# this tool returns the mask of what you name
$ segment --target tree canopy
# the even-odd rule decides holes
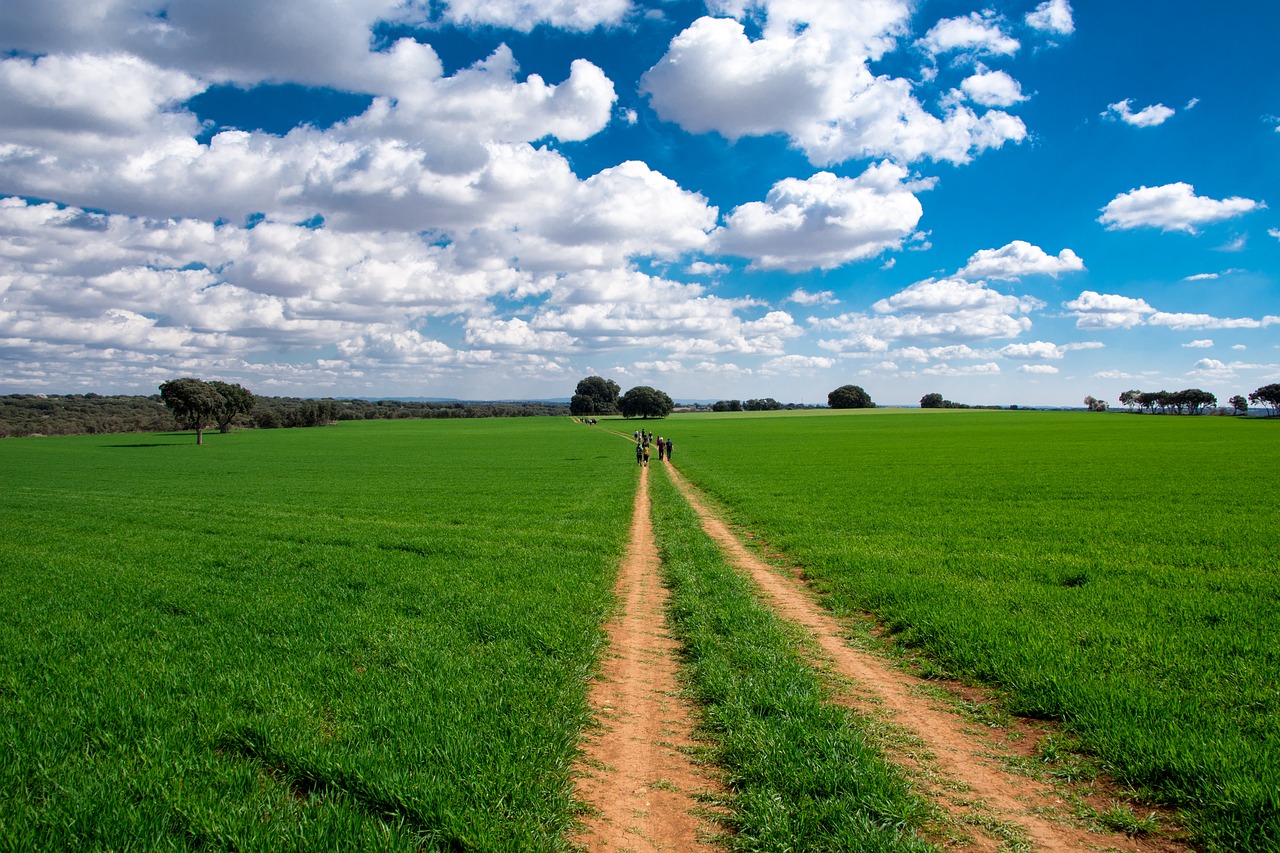
[[[596,376],[589,376],[579,382],[571,399],[570,408],[571,414],[578,415],[611,414],[618,411],[620,387],[615,381]]]
[[[920,408],[943,408],[945,402],[942,394],[934,392],[926,394],[920,399]]]
[[[196,429],[197,445],[203,444],[203,430],[208,423],[216,420],[217,414],[227,403],[220,392],[208,383],[196,378],[186,377],[167,381],[159,386],[160,395],[163,403],[174,415],[180,426]]]
[[[665,417],[673,410],[674,404],[672,400],[666,393],[648,386],[636,386],[628,391],[618,399],[618,405],[623,415],[628,418],[639,416],[643,418],[656,417]]]
[[[875,404],[865,390],[859,386],[853,385],[844,385],[828,393],[828,404],[830,408],[837,409],[860,408],[874,408]]]
[[[1248,398],[1250,402],[1262,405],[1269,409],[1272,415],[1280,413],[1280,383],[1273,383],[1259,388],[1249,394]]]

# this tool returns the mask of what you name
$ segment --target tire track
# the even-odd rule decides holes
[[[691,712],[679,697],[677,643],[667,631],[665,610],[668,594],[661,580],[660,561],[651,526],[647,468],[641,468],[627,553],[620,567],[617,585],[618,610],[607,624],[608,646],[601,673],[590,689],[590,703],[601,726],[587,737],[578,767],[578,794],[592,812],[582,819],[585,829],[574,838],[575,843],[591,851],[693,851],[714,849],[707,841],[719,832],[713,820],[697,815],[700,797],[719,796],[714,780],[691,760],[689,753],[696,748]]]

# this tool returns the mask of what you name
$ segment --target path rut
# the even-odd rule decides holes
[[[718,830],[711,818],[699,815],[701,795],[717,796],[717,782],[689,757],[694,747],[692,714],[679,698],[677,644],[667,631],[665,610],[668,594],[661,580],[659,555],[652,535],[647,467],[641,469],[628,548],[617,579],[618,610],[606,626],[608,649],[599,678],[593,683],[589,699],[601,726],[588,736],[579,770],[578,794],[592,809],[574,842],[591,851],[695,851],[715,849],[707,842]]]

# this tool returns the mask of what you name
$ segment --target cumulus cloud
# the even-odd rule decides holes
[[[806,306],[838,304],[839,300],[835,298],[833,291],[820,291],[816,293],[810,293],[802,288],[798,288],[789,295],[786,301]]]
[[[1109,105],[1103,116],[1118,119],[1130,125],[1138,127],[1152,127],[1160,125],[1175,114],[1175,110],[1160,104],[1149,105],[1135,113],[1131,109],[1131,98]]]
[[[918,44],[932,56],[952,52],[961,52],[979,55],[1013,55],[1020,47],[1020,43],[1003,31],[1000,20],[988,12],[982,13],[974,12],[967,16],[941,20],[930,29]]]
[[[887,162],[872,166],[856,179],[841,178],[823,171],[806,180],[785,179],[774,185],[763,202],[751,202],[735,208],[726,219],[724,230],[718,235],[717,246],[723,252],[751,258],[753,268],[797,271],[816,267],[825,269],[875,256],[887,250],[898,249],[913,232],[924,210],[908,185],[906,169]]]
[[[1141,187],[1119,195],[1107,204],[1098,220],[1110,230],[1124,230],[1142,227],[1155,227],[1165,231],[1182,231],[1195,234],[1198,227],[1237,217],[1264,207],[1264,203],[1243,197],[1232,197],[1220,200],[1197,196],[1192,185],[1179,182],[1156,187]]]
[[[1028,275],[1043,274],[1056,278],[1062,273],[1083,271],[1085,267],[1081,258],[1068,248],[1062,249],[1056,257],[1048,254],[1042,249],[1025,241],[1016,240],[999,249],[983,249],[971,256],[966,266],[956,273],[957,277],[970,280],[989,279],[1014,280]]]
[[[1181,345],[1185,348],[1210,348],[1214,346],[1214,341],[1211,339],[1197,339]]]
[[[1021,373],[1041,375],[1057,375],[1060,371],[1056,366],[1044,364],[1027,364],[1019,366],[1017,370]]]
[[[701,17],[673,39],[665,56],[643,76],[641,87],[660,116],[693,132],[716,132],[728,138],[785,134],[815,165],[827,165],[862,157],[892,157],[907,163],[926,158],[964,164],[983,151],[1024,139],[1027,130],[1021,120],[995,109],[979,115],[969,108],[953,102],[938,118],[917,101],[910,81],[874,74],[868,66],[905,33],[910,14],[909,3],[885,0],[855,5],[777,0],[758,4],[719,2],[716,9],[742,18],[759,11],[766,12],[761,38],[751,39],[740,19]]]
[[[1005,71],[989,71],[984,69],[964,79],[961,83],[961,90],[969,100],[986,107],[1010,107],[1028,99],[1022,92],[1020,84]]]
[[[608,26],[620,24],[632,9],[630,0],[593,0],[589,4],[578,0],[447,0],[443,18],[453,24],[493,26],[528,32],[538,25],[546,25],[567,30],[586,31],[602,26]]]
[[[809,320],[817,330],[837,333],[838,337],[821,339],[820,346],[836,352],[886,352],[893,346],[910,346],[927,343],[955,346],[966,342],[1017,337],[1032,327],[1029,313],[1043,307],[1043,303],[1031,297],[1019,297],[1002,294],[981,283],[953,279],[937,280],[929,279],[915,284],[889,297],[873,303],[870,313],[854,312],[831,318]],[[929,357],[953,357],[935,349]]]
[[[1075,28],[1071,6],[1068,0],[1046,0],[1025,16],[1025,23],[1033,29],[1059,35],[1069,35],[1074,32]]]
[[[1260,319],[1248,318],[1223,318],[1197,313],[1174,313],[1159,311],[1142,299],[1112,294],[1102,294],[1092,291],[1083,291],[1077,299],[1062,304],[1076,319],[1077,327],[1083,329],[1126,329],[1141,325],[1160,326],[1180,331],[1214,329],[1243,329],[1266,328],[1280,323],[1280,317],[1268,315]]]

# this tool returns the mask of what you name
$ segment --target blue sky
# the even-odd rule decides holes
[[[0,20],[0,393],[147,393],[180,374],[239,382],[257,393],[310,396],[564,397],[587,374],[662,388],[678,400],[766,397],[814,404],[843,383],[861,384],[879,404],[913,404],[928,392],[971,404],[1078,405],[1086,394],[1115,403],[1121,391],[1202,388],[1225,400],[1280,379],[1280,73],[1269,51],[1280,24],[1280,4],[1057,0],[987,3],[890,0],[711,0],[704,2],[533,0],[7,0]]]

